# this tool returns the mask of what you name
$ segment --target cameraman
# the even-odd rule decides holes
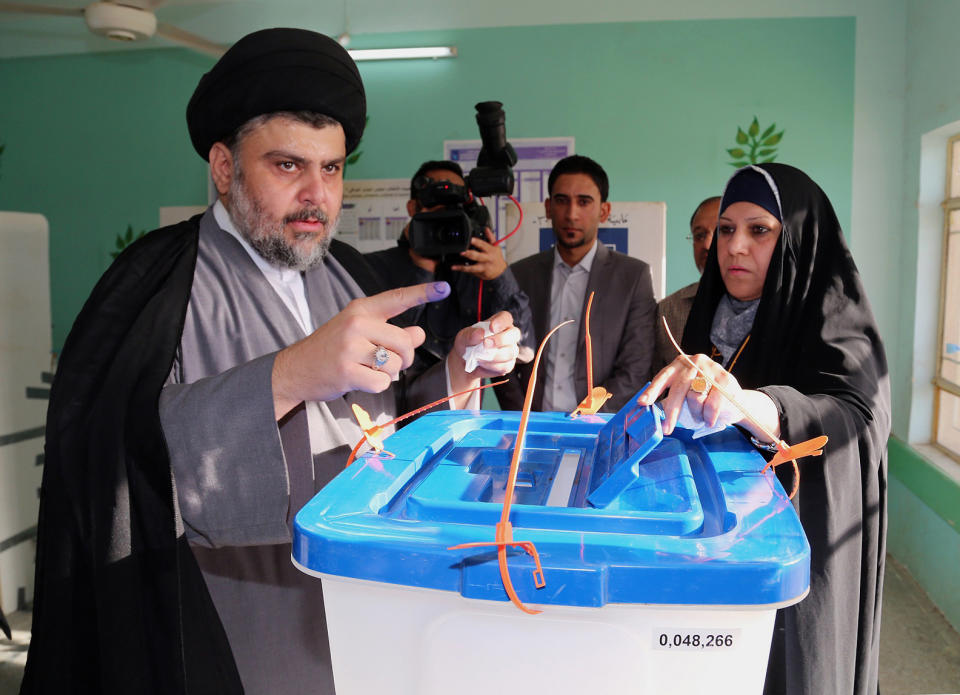
[[[531,352],[523,349],[532,335],[532,320],[527,297],[519,288],[489,228],[484,229],[486,238],[471,237],[470,248],[460,254],[462,259],[429,257],[419,254],[410,246],[409,222],[398,240],[396,247],[365,254],[366,259],[377,272],[387,288],[400,287],[418,283],[445,279],[451,286],[451,295],[444,300],[417,306],[396,317],[393,322],[404,326],[417,325],[424,329],[426,340],[418,350],[411,370],[419,371],[442,359],[452,347],[458,330],[503,310],[509,311],[522,333],[521,354]],[[445,181],[467,189],[461,167],[453,161],[427,161],[421,165],[411,180],[411,197],[407,204],[408,215],[444,209],[443,205],[425,207],[420,201],[421,192],[433,182]],[[478,318],[477,307],[482,280],[482,315]]]

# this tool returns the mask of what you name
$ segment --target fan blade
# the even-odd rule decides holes
[[[173,42],[217,58],[221,57],[226,51],[228,47],[218,44],[169,24],[158,21],[156,35]]]
[[[68,8],[17,3],[0,3],[0,12],[21,13],[25,14],[48,15],[71,16],[78,16],[82,17],[84,13],[83,8]]]

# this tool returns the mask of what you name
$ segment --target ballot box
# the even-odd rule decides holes
[[[510,547],[505,558],[509,579],[521,603],[541,613],[528,615],[508,600],[495,546],[450,549],[456,545],[494,541],[520,418],[519,412],[445,411],[422,416],[384,441],[388,454],[361,456],[314,497],[296,516],[292,556],[297,567],[322,582],[337,695],[412,695],[520,693],[568,694],[761,693],[776,609],[801,601],[809,587],[809,547],[792,504],[761,456],[735,427],[694,441],[684,429],[663,437],[657,407],[638,407],[631,402],[615,415],[570,416],[558,413],[531,414],[509,515],[515,541],[531,541],[540,558],[544,585],[538,589],[533,557],[522,548]]]

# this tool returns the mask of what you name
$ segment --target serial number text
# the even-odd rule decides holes
[[[654,631],[653,642],[653,648],[662,650],[697,651],[704,650],[731,649],[738,646],[740,629],[729,630],[717,629],[664,629]]]

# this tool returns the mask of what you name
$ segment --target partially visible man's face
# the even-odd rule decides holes
[[[720,200],[714,200],[702,205],[695,214],[691,226],[691,235],[693,239],[693,252],[694,260],[699,272],[703,273],[706,263],[708,253],[718,221]]]
[[[276,117],[257,127],[241,141],[226,201],[231,217],[240,232],[263,257],[273,264],[298,270],[305,270],[322,263],[339,221],[343,190],[343,165],[345,158],[345,134],[340,125],[319,128],[284,117]]]
[[[592,245],[597,236],[599,224],[606,220],[610,211],[610,202],[602,202],[599,188],[589,175],[581,173],[561,174],[556,180],[549,198],[545,202],[545,211],[552,224],[557,244],[562,247],[571,248]]]

